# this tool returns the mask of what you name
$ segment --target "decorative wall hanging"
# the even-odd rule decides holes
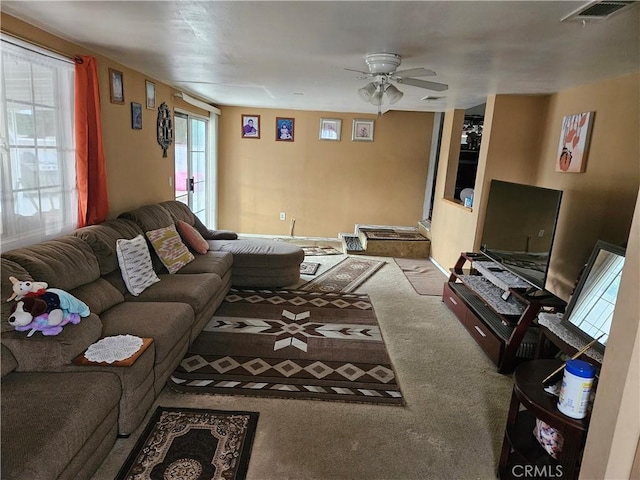
[[[142,105],[139,103],[131,102],[131,113],[132,129],[142,129]]]
[[[156,89],[155,84],[147,80],[145,81],[146,99],[146,108],[153,110],[156,108]]]
[[[336,141],[340,141],[341,135],[341,119],[327,118],[320,118],[320,126],[319,139],[322,140]]]
[[[249,138],[260,139],[260,115],[242,115],[242,138]]]
[[[123,73],[119,71],[109,68],[109,72],[110,98],[111,103],[120,104],[124,104],[124,96],[123,77]]]
[[[362,119],[353,119],[352,137],[352,141],[373,141],[374,124],[374,120]]]
[[[595,112],[584,112],[579,114],[569,115],[564,117],[561,132],[556,167],[556,172],[575,173],[581,173],[585,171],[586,167],[586,162]]]
[[[276,141],[285,141],[294,142],[294,118],[290,118],[276,117]]]
[[[164,101],[158,108],[157,127],[157,140],[163,150],[163,158],[167,156],[167,150],[172,143],[173,129],[170,109]]]

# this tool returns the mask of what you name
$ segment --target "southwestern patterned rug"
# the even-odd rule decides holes
[[[170,408],[158,407],[135,446],[117,475],[116,480],[161,479],[167,480],[208,479],[241,480],[245,478],[259,414],[254,412],[245,412]]]
[[[178,392],[347,401],[365,403],[403,405],[403,397],[381,335],[373,307],[368,296],[361,294],[318,293],[295,290],[246,290],[232,289],[212,319],[190,347],[184,359],[169,380],[170,387]]]
[[[380,268],[386,264],[386,262],[358,257],[347,257],[317,277],[298,288],[303,291],[326,292],[324,293],[335,292],[347,293],[353,291],[357,288],[375,273]]]
[[[401,269],[403,273],[418,295],[435,296],[442,296],[444,284],[447,280],[447,278],[429,259],[416,259],[394,258],[395,261]]]
[[[386,230],[375,230],[371,231],[367,230],[363,231],[365,235],[368,240],[391,240],[414,241],[425,241],[428,239],[417,232],[400,231]]]

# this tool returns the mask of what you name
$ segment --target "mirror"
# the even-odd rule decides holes
[[[613,315],[625,257],[625,249],[621,247],[598,240],[567,307],[562,323],[567,328],[587,342],[599,338],[594,348],[602,353],[606,344]]]

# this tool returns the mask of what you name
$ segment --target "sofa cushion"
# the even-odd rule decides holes
[[[68,373],[28,373],[12,374],[2,379],[1,427],[2,443],[2,479],[43,479],[68,478],[66,474],[69,465],[107,420],[115,424],[121,391],[117,375],[102,372]],[[111,442],[115,442],[116,432],[110,428]]]
[[[8,319],[11,313],[12,308],[15,302],[7,302],[7,300],[13,294],[12,283],[9,279],[10,275],[22,281],[33,281],[33,279],[29,273],[22,267],[16,263],[3,257],[0,264],[1,280],[0,295],[0,311],[1,331],[14,331],[13,327],[8,323]]]
[[[146,288],[160,281],[153,269],[146,240],[142,235],[139,235],[131,240],[123,239],[116,240],[116,249],[122,277],[126,285],[128,290],[132,295],[136,296],[143,292]]]
[[[174,220],[168,211],[159,204],[150,204],[128,212],[124,212],[117,217],[120,219],[125,219],[130,220],[137,224],[144,232],[168,226],[174,224]]]
[[[101,317],[104,327],[103,336],[130,334],[154,339],[154,343],[156,359],[156,364],[161,363],[175,348],[177,340],[181,339],[190,330],[194,323],[194,312],[186,303],[154,302],[125,302],[114,307],[105,312]]]
[[[1,345],[1,355],[0,359],[1,373],[2,378],[13,371],[17,368],[17,362],[15,358],[9,349],[5,345]]]
[[[269,268],[292,267],[299,266],[304,259],[304,252],[302,248],[285,242],[281,242],[266,240],[238,239],[240,240],[209,240],[210,250],[217,251],[225,251],[231,253],[233,256],[234,267]]]
[[[28,271],[34,281],[46,282],[49,286],[69,291],[83,284],[92,282],[100,277],[100,270],[97,259],[88,244],[79,238],[72,235],[68,235],[34,245],[9,251],[3,254],[4,257],[18,264]]]
[[[70,293],[87,304],[92,312],[99,315],[104,311],[119,303],[124,302],[124,295],[102,277],[97,280],[81,286],[68,293]]]
[[[196,315],[204,308],[215,294],[218,291],[222,288],[222,281],[220,277],[214,274],[208,273],[200,274],[183,274],[177,275],[163,274],[159,275],[161,281],[147,289],[137,297],[129,295],[125,295],[126,301],[139,302],[178,302],[190,305]]]
[[[163,264],[171,274],[176,272],[189,262],[193,261],[194,257],[183,242],[174,225],[172,225],[155,230],[147,231],[146,235]]]
[[[207,242],[195,228],[184,221],[178,220],[176,224],[177,229],[182,239],[188,247],[202,255],[206,254],[209,249],[209,246]]]
[[[101,275],[105,275],[118,269],[119,267],[116,249],[116,241],[121,238],[126,239],[131,239],[143,233],[144,233],[138,225],[131,221],[123,219],[107,220],[99,225],[88,226],[79,229],[74,232],[74,236],[79,237],[89,245],[94,253],[98,261]]]
[[[202,273],[214,273],[221,278],[227,274],[232,267],[233,261],[233,256],[227,252],[217,252],[209,251],[204,255],[196,254],[194,260],[177,272],[179,274]]]
[[[79,355],[91,344],[101,337],[102,331],[102,322],[93,312],[89,317],[84,318],[77,324],[67,324],[61,333],[55,336],[45,336],[38,332],[34,333],[31,337],[26,336],[28,332],[3,332],[1,342],[11,351],[17,362],[16,372],[31,371],[58,371],[62,366],[69,365],[75,357]]]

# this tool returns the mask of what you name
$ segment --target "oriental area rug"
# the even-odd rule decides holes
[[[245,479],[259,414],[254,412],[244,412],[158,407],[118,474],[115,480],[161,479],[168,480],[203,479],[213,479],[236,480]]]
[[[398,265],[407,279],[414,289],[419,295],[434,296],[442,296],[444,284],[447,280],[447,278],[429,259],[418,259],[394,258],[395,261]]]
[[[330,246],[305,246],[300,248],[303,249],[305,256],[314,256],[335,255],[340,255],[343,253]]]
[[[398,231],[390,230],[362,230],[368,240],[391,240],[414,241],[423,241],[428,240],[424,236],[417,232]]]
[[[300,290],[318,292],[340,292],[345,293],[352,292],[368,279],[387,262],[359,257],[347,257],[329,269],[312,280],[299,287]]]
[[[185,393],[218,394],[303,399],[331,400],[377,404],[404,405],[403,396],[384,343],[372,304],[368,296],[363,294],[318,293],[295,290],[262,290],[232,289],[208,324],[190,347],[184,359],[169,380],[169,386],[174,390]]]

